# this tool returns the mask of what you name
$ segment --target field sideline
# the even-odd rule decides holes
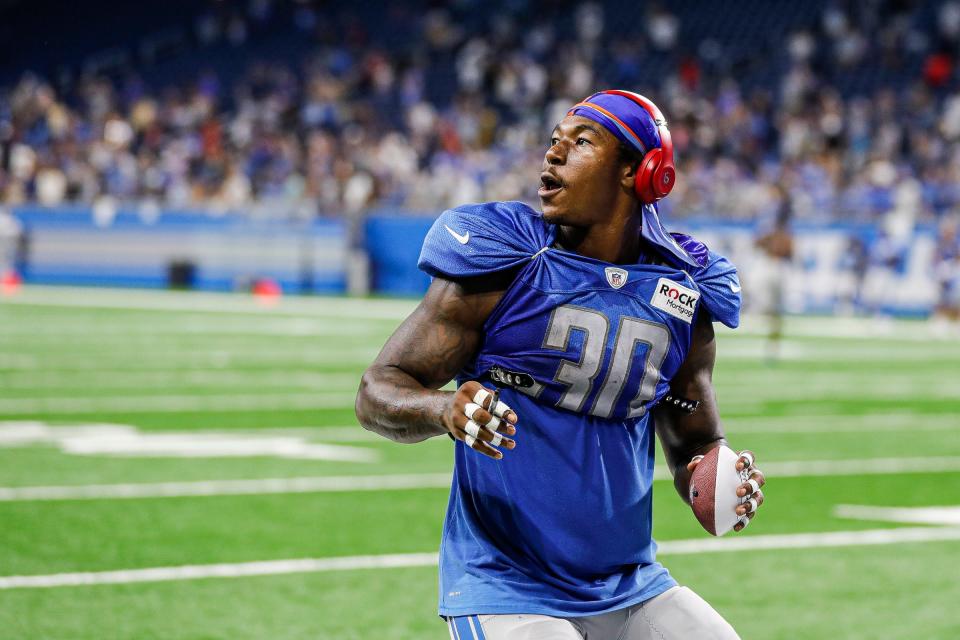
[[[439,438],[412,447],[391,444],[357,427],[351,406],[360,373],[414,301],[291,298],[271,307],[239,295],[30,287],[0,302],[0,638],[282,638],[367,639],[448,638],[436,615],[436,557],[451,465],[451,443]],[[960,551],[960,333],[918,321],[790,318],[781,360],[767,363],[762,322],[749,317],[741,331],[718,331],[719,357],[715,380],[729,438],[735,447],[751,447],[768,476],[767,505],[745,534],[714,540],[702,531],[659,467],[655,494],[655,528],[665,566],[730,619],[744,638],[959,638],[957,566]]]

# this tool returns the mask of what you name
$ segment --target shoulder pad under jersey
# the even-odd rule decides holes
[[[520,266],[553,242],[554,228],[543,221],[542,215],[524,203],[508,201],[464,205],[444,212],[435,222],[425,238],[417,266],[430,275],[452,278],[472,277]]]
[[[741,301],[741,288],[736,267],[724,257],[709,250],[705,244],[686,234],[673,233],[672,235],[680,246],[684,248],[701,266],[688,272],[701,293],[701,302],[709,313],[714,321],[718,321],[731,328],[736,328],[739,324]]]

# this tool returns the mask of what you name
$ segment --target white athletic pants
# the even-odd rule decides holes
[[[540,615],[490,615],[468,616],[448,619],[453,640],[739,640],[738,633],[705,601],[687,587],[673,587],[660,595],[637,605],[601,615],[572,618],[557,618]]]

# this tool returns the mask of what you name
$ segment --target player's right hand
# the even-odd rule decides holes
[[[479,382],[469,381],[460,386],[452,396],[442,419],[445,426],[455,439],[460,440],[475,450],[494,459],[502,459],[503,453],[496,447],[501,447],[510,450],[515,448],[516,442],[507,436],[515,435],[518,416],[512,409],[499,399],[493,407],[495,392],[482,386]]]

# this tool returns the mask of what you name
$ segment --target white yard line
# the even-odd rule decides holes
[[[353,406],[356,394],[354,390],[339,392],[227,395],[165,395],[141,396],[67,397],[0,399],[0,415],[65,414],[111,412],[135,413],[194,412],[242,410],[278,410],[348,408]]]
[[[59,307],[234,314],[252,314],[262,316],[328,316],[373,319],[401,319],[415,308],[417,302],[405,300],[371,300],[340,297],[313,297],[285,296],[274,306],[264,306],[251,296],[243,294],[97,288],[43,287],[26,287],[19,295],[3,299],[2,304]]]
[[[285,296],[277,307],[260,306],[253,297],[243,294],[73,287],[27,286],[18,295],[0,299],[0,307],[11,305],[94,308],[225,314],[249,314],[267,317],[326,317],[400,321],[416,307],[417,300],[379,300],[333,297]],[[787,317],[786,336],[838,338],[857,340],[883,340],[895,342],[956,342],[957,331],[940,332],[929,323],[870,318],[849,318]],[[748,316],[733,335],[766,336],[767,322],[760,316]],[[733,332],[722,328],[717,331],[725,336]]]
[[[726,538],[712,538],[666,541],[658,543],[658,554],[674,555],[703,553],[793,549],[877,545],[960,540],[960,527],[918,527],[916,528],[882,529],[817,533],[760,535]]]
[[[452,476],[448,473],[427,474],[406,474],[371,476],[340,476],[273,478],[249,480],[225,480],[149,483],[102,484],[94,485],[14,487],[0,487],[0,502],[27,501],[106,499],[161,498],[180,497],[282,494],[326,492],[376,491],[438,488],[449,489]]]
[[[397,554],[275,560],[269,561],[176,566],[107,571],[0,577],[0,589],[42,588],[178,581],[217,578],[231,578],[355,570],[386,569],[437,566],[438,553]],[[929,527],[776,535],[760,535],[729,538],[700,538],[684,540],[668,540],[659,543],[659,554],[666,555],[819,548],[952,541],[960,540],[960,527]]]
[[[369,476],[332,476],[146,483],[11,487],[0,487],[0,502],[62,500],[169,498],[178,497],[279,494],[427,489],[448,489],[451,481],[449,473],[430,473]],[[760,465],[768,479],[799,477],[813,477],[855,475],[873,475],[950,473],[960,471],[960,457],[922,457],[918,458],[886,458],[851,460],[826,460],[771,462]],[[656,480],[670,480],[669,472],[661,466],[656,469],[654,476]]]
[[[255,365],[269,365],[284,368],[310,368],[315,369],[326,366],[337,367],[356,365],[369,365],[379,352],[380,346],[350,347],[341,346],[310,351],[303,348],[294,348],[273,350],[268,344],[254,350],[239,348],[229,349],[215,349],[204,347],[178,352],[171,349],[155,353],[142,353],[132,347],[123,352],[93,352],[83,355],[72,353],[62,353],[31,355],[20,352],[8,353],[0,352],[0,369],[23,371],[98,371],[102,369],[128,369],[132,371],[155,370],[212,370]]]
[[[786,337],[779,360],[786,362],[815,362],[819,363],[834,362],[845,364],[852,362],[861,362],[886,363],[893,362],[916,363],[935,363],[940,366],[944,363],[956,363],[958,350],[947,348],[954,343],[943,343],[941,350],[880,349],[868,350],[861,345],[852,347],[833,347],[796,341]],[[766,347],[761,341],[748,338],[719,341],[718,360],[763,361],[767,356]]]
[[[60,343],[67,337],[81,340],[86,344],[93,342],[107,344],[137,340],[145,341],[172,340],[212,340],[235,341],[257,335],[279,336],[364,335],[381,332],[392,325],[393,321],[352,318],[349,325],[334,317],[305,317],[225,318],[221,315],[179,317],[172,322],[131,320],[119,323],[116,319],[74,319],[69,323],[57,318],[39,318],[36,325],[18,325],[4,328],[0,343],[20,343],[26,339],[32,343]]]
[[[960,471],[960,456],[934,456],[930,457],[916,457],[845,459],[830,460],[819,458],[815,460],[772,462],[757,462],[768,478],[810,477],[866,475],[889,475],[915,473],[919,474],[936,473],[948,473]]]
[[[850,415],[832,413],[782,416],[745,416],[726,418],[724,422],[727,433],[763,433],[780,434],[803,433],[826,433],[946,431],[960,431],[960,414],[953,412],[920,413],[909,411],[903,412],[873,413]]]
[[[237,409],[332,408],[347,408],[353,405],[358,377],[354,374],[291,374],[288,382],[326,390],[318,393],[284,393],[228,395],[157,395],[135,396],[114,395],[78,397],[0,398],[0,415],[15,415],[49,413],[75,413],[105,411],[143,412],[214,411]],[[259,360],[251,354],[239,354],[235,356],[223,354],[221,368],[201,372],[188,368],[181,373],[171,373],[166,380],[192,384],[213,384],[217,379],[216,371],[222,372],[230,384],[256,383],[258,376],[271,381],[270,387],[281,387],[285,376],[271,373],[239,374],[229,368]],[[860,431],[857,427],[845,427],[844,421],[863,423],[863,429],[870,430],[870,417],[833,415],[829,425],[821,420],[827,415],[772,416],[753,428],[738,428],[741,418],[727,419],[735,427],[730,431],[792,431],[779,425],[786,421],[804,431]],[[152,380],[151,384],[160,384],[160,378],[143,369],[131,369],[128,381],[111,365],[111,375],[101,378],[93,358],[74,359],[78,370],[85,369],[83,378],[77,380],[76,385],[91,383],[107,386],[112,379],[129,388],[136,388],[135,382],[144,378]],[[65,384],[74,376],[66,375],[56,362],[5,360],[0,353],[0,366],[43,371],[32,379],[39,380],[47,375],[49,380]],[[940,414],[948,424],[933,423],[926,414],[912,414],[918,422],[928,422],[930,426],[917,425],[917,430],[950,430],[957,422],[957,414]],[[762,401],[758,394],[721,393],[719,397],[730,405],[742,408]],[[929,389],[928,397],[960,400],[960,392],[945,382],[943,389]],[[797,395],[809,401],[821,401],[836,398],[839,393],[810,393]],[[888,390],[878,389],[873,392],[860,394],[860,398],[907,396],[907,393],[893,394]],[[895,413],[888,417],[879,417],[875,422],[886,424],[903,416],[902,424],[911,416]],[[319,367],[326,360],[343,362],[326,353],[314,363]],[[352,354],[351,362],[361,355],[365,361],[374,355],[362,351]],[[335,385],[348,387],[342,391],[329,388]],[[215,361],[217,356],[212,353],[206,360]],[[14,386],[22,388],[25,381]],[[307,357],[301,352],[297,357]]]
[[[146,386],[154,388],[181,388],[189,386],[218,387],[294,388],[301,387],[329,391],[334,387],[357,389],[361,375],[357,373],[326,373],[274,371],[255,370],[251,371],[222,369],[202,370],[133,370],[99,369],[81,377],[76,373],[60,371],[44,371],[25,374],[0,374],[0,385],[5,389],[73,389],[95,386],[97,390],[110,389],[142,389]]]
[[[230,578],[348,570],[436,566],[438,559],[438,553],[400,554],[280,560],[226,564],[194,565],[83,573],[69,573],[46,575],[0,577],[0,589],[37,588],[172,581],[212,578]]]
[[[960,506],[901,507],[889,507],[866,505],[848,505],[843,504],[835,506],[833,514],[837,517],[869,521],[895,522],[900,523],[960,526]]]

